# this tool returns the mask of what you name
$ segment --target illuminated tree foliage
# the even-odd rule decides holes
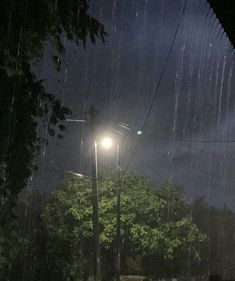
[[[235,243],[235,214],[225,207],[221,209],[208,206],[201,198],[189,205],[182,197],[182,189],[172,185],[165,185],[160,188],[153,189],[145,179],[136,175],[130,175],[124,182],[122,189],[122,233],[122,273],[129,274],[139,274],[148,276],[155,280],[160,278],[184,276],[188,281],[190,276],[209,276],[209,274],[217,274],[222,275],[224,280],[230,280],[234,277]],[[0,258],[0,271],[1,281],[41,281],[88,280],[89,276],[93,274],[93,246],[92,229],[91,190],[90,179],[86,178],[80,179],[71,175],[65,177],[53,194],[46,194],[34,192],[25,192],[20,194],[17,210],[18,219],[13,231],[9,228],[9,233],[4,241],[7,252],[4,259]],[[102,271],[103,280],[111,280],[114,272],[115,231],[116,223],[116,182],[115,177],[106,175],[100,182],[100,198],[99,202],[101,234]]]
[[[200,247],[206,238],[192,221],[188,204],[184,201],[178,188],[173,186],[165,186],[154,192],[151,186],[144,177],[129,173],[125,178],[122,186],[121,207],[122,273],[146,274],[152,276],[182,273],[186,267],[188,258],[194,263],[200,261]],[[73,176],[66,176],[55,192],[50,198],[44,211],[44,221],[48,230],[48,235],[52,241],[60,241],[61,245],[67,243],[66,249],[70,248],[69,252],[60,247],[61,251],[56,263],[58,270],[62,270],[63,275],[69,277],[71,268],[77,269],[77,274],[84,275],[86,270],[92,267],[92,255],[93,251],[92,242],[92,228],[91,189],[90,180]],[[116,225],[116,182],[114,177],[106,175],[99,183],[101,193],[99,207],[101,232],[100,236],[102,255],[103,273],[109,281],[113,274]],[[158,261],[165,262],[164,272],[155,272]],[[177,269],[170,266],[175,262],[179,265]],[[69,266],[68,261],[74,261]],[[81,265],[78,260],[83,261]],[[74,244],[76,249],[74,253]],[[73,259],[71,255],[75,255]]]

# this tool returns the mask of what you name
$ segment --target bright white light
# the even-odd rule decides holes
[[[112,147],[113,143],[112,139],[108,137],[104,138],[101,142],[102,147],[106,149],[108,149]]]

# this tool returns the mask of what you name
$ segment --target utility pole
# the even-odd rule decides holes
[[[94,106],[91,106],[89,111],[88,113],[90,125],[90,135],[91,159],[91,163],[92,185],[92,198],[93,220],[93,235],[94,239],[95,257],[94,280],[97,281],[101,281],[101,269],[100,248],[100,241],[99,237],[100,233],[99,228],[99,221],[98,198],[98,180],[97,157],[97,145],[96,141],[97,121],[98,111],[95,110]]]
[[[121,232],[120,234],[121,225],[120,214],[121,216],[120,207],[120,200],[121,190],[120,183],[121,185],[120,176],[120,148],[118,144],[117,146],[117,195],[116,193],[117,198],[117,202],[116,219],[116,246],[115,265],[115,279],[116,281],[120,281],[120,271],[121,263],[120,265],[121,259]]]

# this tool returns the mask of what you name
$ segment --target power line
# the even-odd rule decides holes
[[[231,157],[228,156],[218,152],[208,151],[206,151],[206,150],[191,146],[184,144],[183,145],[183,146],[192,150],[193,150],[203,153],[210,155],[212,155],[216,157],[216,156],[220,156],[227,160],[235,161],[235,158]]]
[[[198,181],[199,179],[201,183],[205,185],[206,180],[207,180],[209,179],[205,179],[200,176],[198,175],[200,174],[197,174],[193,173],[190,169],[189,173],[190,171],[190,174],[198,178],[197,179]],[[148,165],[145,166],[147,167],[153,172],[158,175],[161,175],[157,172],[149,165],[147,166]],[[180,164],[178,166],[184,169],[187,168],[188,170],[190,167]],[[155,151],[155,153],[158,153],[162,155],[164,154],[159,151]],[[191,167],[191,170],[192,169],[196,170],[194,169],[196,168]],[[168,178],[168,182],[169,184],[169,180]],[[145,162],[146,165],[147,163]],[[197,171],[198,173],[198,170]],[[161,176],[162,178],[162,175]],[[208,186],[208,183],[207,184]]]
[[[163,137],[158,135],[158,137],[160,140],[171,141],[182,142],[199,143],[235,143],[235,140],[231,139],[233,140],[226,140],[220,139],[215,140],[217,139],[212,140],[204,139],[193,139],[181,138],[177,138]]]
[[[229,159],[227,160],[235,161],[235,158],[229,158],[228,156],[228,158],[224,156],[225,155],[219,153],[207,152],[207,151],[192,147],[185,145],[182,146],[199,152],[205,153],[209,155],[213,155],[215,157],[219,155],[223,157],[225,158],[223,159]],[[206,163],[209,161],[207,160],[202,158],[196,155],[192,154],[191,154],[191,158],[195,158],[204,163]],[[143,146],[149,148],[154,146],[150,144],[149,143],[149,147],[145,142],[144,144],[142,143]],[[213,161],[215,162],[211,163],[214,164],[214,165],[218,163],[218,162]],[[187,151],[186,153],[191,153],[189,152]],[[182,148],[180,145],[180,149]]]
[[[200,157],[193,155],[192,158],[194,158],[198,159],[198,160],[203,162],[204,163],[208,162],[204,159]],[[145,144],[143,144],[143,146],[149,149],[150,149],[150,147],[150,146],[153,147],[152,145],[149,146]],[[158,150],[157,150],[154,148],[151,149],[152,150],[156,150],[156,152],[160,153],[162,155],[164,154]]]
[[[196,170],[198,172],[204,173],[210,175],[214,175],[216,177],[220,176],[219,177],[221,178],[231,182],[232,183],[234,183],[234,179],[233,179],[229,177],[224,176],[216,174],[217,173],[210,171],[212,170],[206,170],[199,167],[197,167],[190,165],[182,165],[181,163],[177,163],[177,166],[188,169]],[[165,154],[156,149],[152,147],[150,147],[146,145],[143,145],[147,148],[156,153],[158,153],[162,155],[163,155]],[[197,175],[193,174],[196,176],[199,176]]]
[[[143,123],[142,129],[140,130],[144,131],[144,129],[146,126],[148,120],[153,108],[154,102],[156,98],[160,87],[166,70],[174,44],[178,33],[180,28],[181,23],[185,13],[189,0],[186,0],[178,23],[173,37],[172,42],[169,49],[162,72],[161,73],[152,98],[150,105]],[[126,169],[128,169],[131,163],[137,149],[136,145],[133,151],[126,167]]]
[[[169,179],[165,176],[164,176],[157,172],[145,161],[141,159],[140,158],[140,162],[142,162],[148,169],[149,167],[149,171],[150,170],[159,177],[165,180],[167,184],[168,182],[169,184]]]
[[[164,141],[180,143],[185,147],[189,148],[190,149],[199,151],[203,153],[215,155],[219,155],[223,157],[224,158],[235,161],[235,158],[226,156],[218,152],[207,151],[199,148],[190,146],[186,144],[184,144],[185,142],[192,143],[234,143],[235,141],[235,140],[207,140],[203,139],[199,140],[193,139],[173,138],[168,137],[164,137],[157,134],[153,134],[161,141]]]
[[[182,13],[176,28],[171,45],[167,55],[165,63],[156,87],[153,97],[148,110],[142,127],[142,131],[143,131],[145,127],[153,108],[154,102],[156,98],[160,87],[166,70],[174,44],[180,28],[181,23],[185,13],[189,0],[186,0],[183,9]]]

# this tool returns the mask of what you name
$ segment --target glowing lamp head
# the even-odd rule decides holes
[[[113,143],[112,139],[108,137],[104,138],[101,142],[101,146],[106,149],[110,149],[112,147]]]

